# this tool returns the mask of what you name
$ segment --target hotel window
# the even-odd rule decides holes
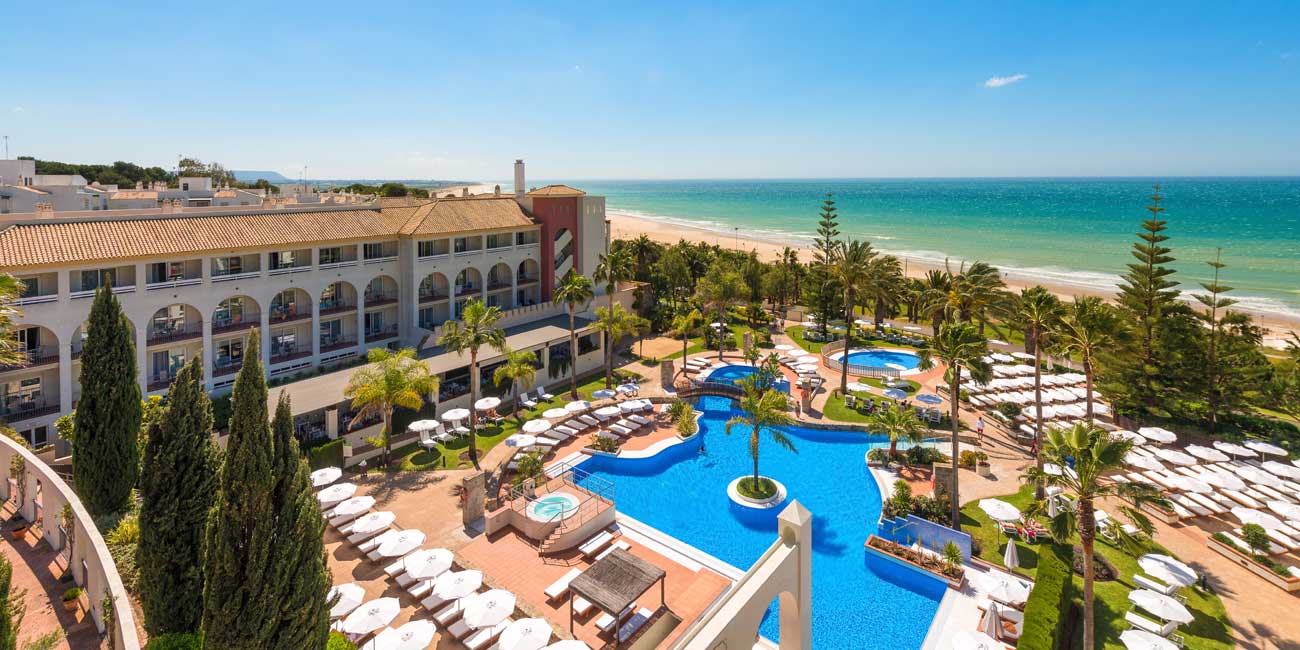
[[[342,251],[340,247],[332,247],[328,248],[322,248],[319,252],[319,264],[331,264],[338,263],[343,261]]]
[[[384,320],[382,312],[374,312],[365,314],[365,329],[367,334],[370,335],[381,333],[384,329]]]
[[[15,381],[6,382],[0,385],[0,412],[7,415],[35,409],[42,395],[41,377],[32,377]]]
[[[222,368],[241,364],[243,356],[244,344],[243,339],[236,338],[220,342],[216,346],[216,355],[215,364],[217,368]]]
[[[242,258],[237,256],[231,257],[221,257],[213,259],[213,276],[219,276],[230,275],[242,273]]]
[[[272,355],[275,356],[290,354],[296,350],[296,332],[284,332],[286,333],[274,334],[272,337]]]
[[[468,249],[467,242],[466,238],[461,237],[454,240],[454,249],[456,253],[460,253],[464,252]]]
[[[244,306],[242,298],[229,298],[220,303],[214,313],[214,325],[218,327],[222,327],[243,322]]]
[[[339,342],[342,338],[342,321],[338,320],[332,320],[320,324],[319,331],[319,337],[321,345],[330,345]]]
[[[39,279],[35,277],[23,279],[19,282],[19,296],[20,298],[40,295]]]
[[[176,280],[185,279],[185,262],[161,262],[150,264],[149,283],[158,283]]]
[[[420,257],[429,257],[437,254],[434,248],[434,243],[431,239],[427,241],[419,241],[417,244],[417,255]]]
[[[382,243],[367,243],[363,245],[365,259],[376,259],[385,257]]]
[[[270,265],[272,269],[279,269],[292,268],[297,266],[297,260],[296,251],[285,251],[281,252],[272,252],[270,255]]]
[[[330,309],[339,306],[339,300],[342,294],[341,290],[340,283],[336,282],[327,286],[322,292],[320,300],[320,307],[323,309]]]
[[[87,291],[98,289],[101,284],[107,282],[111,277],[111,271],[106,269],[98,269],[94,270],[80,271],[80,290]]]

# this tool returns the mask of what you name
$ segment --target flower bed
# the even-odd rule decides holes
[[[1262,558],[1272,564],[1266,564],[1258,558],[1220,535],[1216,534],[1207,541],[1207,546],[1240,565],[1277,587],[1289,592],[1295,592],[1300,591],[1300,578],[1289,573],[1282,574],[1283,567],[1266,556]]]
[[[954,588],[959,588],[964,578],[964,567],[959,564],[954,566],[937,557],[924,552],[919,552],[901,544],[877,536],[873,534],[868,539],[866,543],[867,548],[893,557],[917,568],[934,574],[948,581],[950,586]]]

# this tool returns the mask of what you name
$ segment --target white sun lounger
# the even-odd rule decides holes
[[[607,530],[602,531],[586,541],[578,548],[584,557],[590,557],[594,554],[602,549],[614,539],[613,533]]]
[[[566,425],[562,425],[552,429],[553,432],[564,434],[567,437],[576,436],[579,432],[579,430],[576,430]]]
[[[1229,508],[1211,499],[1204,495],[1196,493],[1188,493],[1187,496],[1194,501],[1214,514],[1221,514],[1228,511]]]
[[[643,426],[651,424],[651,420],[643,416],[639,415],[633,415],[627,418]]]
[[[613,424],[608,427],[609,430],[615,432],[621,436],[625,436],[629,435],[633,432],[626,427],[617,424]]]
[[[1259,508],[1260,506],[1259,502],[1247,495],[1239,491],[1223,489],[1221,493],[1239,504],[1240,504],[1249,508]]]
[[[367,554],[376,549],[384,542],[399,534],[399,530],[391,528],[377,536],[358,545],[358,549],[362,552]]]
[[[1171,621],[1163,625],[1142,616],[1131,610],[1125,613],[1125,619],[1134,628],[1152,633],[1163,637],[1167,636],[1175,630],[1178,624]]]
[[[463,613],[463,605],[460,599],[456,599],[435,613],[433,618],[437,623],[445,628],[460,617]]]
[[[497,637],[514,621],[507,619],[490,628],[481,628],[462,640],[468,650],[480,650]]]
[[[1139,587],[1160,593],[1166,595],[1171,595],[1178,590],[1178,585],[1166,585],[1146,576],[1142,574],[1135,574],[1133,578],[1135,584]]]
[[[590,427],[599,426],[601,421],[591,415],[585,414],[578,417],[579,420],[585,424]]]
[[[629,619],[625,620],[623,624],[618,631],[618,639],[620,643],[626,641],[637,633],[653,616],[654,612],[647,608],[641,608]]]
[[[405,568],[403,564],[403,559],[399,558],[384,569],[385,574],[394,578],[405,574]]]
[[[357,545],[386,531],[390,528],[384,528],[361,533],[354,534],[347,537],[347,540],[350,544]]]
[[[605,612],[604,614],[596,619],[596,626],[604,632],[609,632],[618,620],[615,616]],[[636,602],[630,604],[620,613],[619,617],[625,617],[635,610]]]
[[[434,611],[448,604],[450,600],[442,598],[435,594],[431,594],[419,603],[425,610]]]
[[[536,407],[539,402],[534,398],[529,397],[529,393],[525,392],[521,397],[521,403],[526,407],[531,409]]]
[[[407,593],[413,598],[418,600],[431,592],[435,581],[433,578],[416,582],[406,587]]]
[[[620,549],[625,551],[630,549],[630,544],[623,540],[619,540],[598,554],[595,559],[597,561],[607,556],[616,550]]]
[[[554,395],[547,392],[545,389],[544,385],[537,385],[536,392],[540,399],[544,401],[548,401],[554,399]]]
[[[572,569],[545,589],[544,593],[549,600],[554,600],[568,593],[570,584],[573,580],[583,572],[579,569]]]
[[[1199,516],[1207,516],[1212,513],[1207,509],[1186,497],[1186,495],[1179,494],[1169,497],[1172,502]]]

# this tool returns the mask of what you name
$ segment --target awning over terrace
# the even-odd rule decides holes
[[[619,643],[617,631],[622,625],[626,609],[657,582],[660,586],[661,608],[664,602],[665,590],[664,580],[666,575],[664,570],[622,549],[616,549],[597,561],[586,571],[570,582],[570,632],[573,628],[573,615],[572,598],[578,596],[584,598],[603,611],[615,617],[615,648]]]

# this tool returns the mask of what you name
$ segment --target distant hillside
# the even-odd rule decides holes
[[[289,183],[291,180],[274,171],[253,171],[235,170],[233,173],[236,179],[241,182],[252,183],[260,179],[264,179],[272,183]]]

